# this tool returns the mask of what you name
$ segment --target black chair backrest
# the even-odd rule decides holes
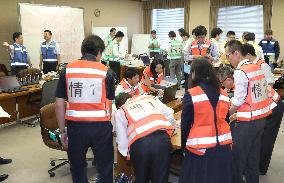
[[[121,67],[120,62],[114,61],[109,61],[109,68],[113,70],[113,71],[116,75],[116,79],[119,83],[120,81],[120,75]]]
[[[55,80],[51,80],[44,83],[42,87],[42,97],[40,106],[42,107],[48,104],[56,102],[55,101],[55,92],[57,87],[58,81],[57,79],[53,79]]]

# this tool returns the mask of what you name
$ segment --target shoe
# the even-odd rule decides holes
[[[267,173],[268,172],[260,171],[259,170],[259,175],[266,175]]]
[[[0,176],[0,182],[1,182],[7,179],[8,178],[8,174],[3,174],[1,175]]]
[[[0,158],[0,165],[4,164],[8,164],[12,162],[12,159],[8,159]]]

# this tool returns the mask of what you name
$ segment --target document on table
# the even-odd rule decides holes
[[[0,117],[3,117],[10,118],[10,116],[6,111],[5,112],[1,106],[0,105]]]

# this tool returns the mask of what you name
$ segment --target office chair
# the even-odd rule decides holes
[[[117,85],[120,81],[120,77],[121,67],[120,62],[116,61],[109,61],[109,68],[113,70],[116,76],[115,79],[116,77],[116,83]]]
[[[34,105],[39,107],[40,108],[48,104],[55,102],[55,92],[57,87],[58,81],[57,79],[53,79],[55,80],[46,81],[42,86],[42,90],[41,97],[40,99],[32,100],[32,97],[34,97],[34,94],[29,93],[26,104],[29,105]],[[38,115],[36,115],[36,119],[28,120],[22,122],[22,123],[35,127],[36,122],[40,120],[40,116]]]
[[[49,131],[53,131],[55,134],[55,130],[59,128],[58,125],[55,112],[55,103],[51,103],[51,104],[46,105],[40,109],[40,121],[41,133],[44,144],[50,148],[63,151],[68,151],[62,145],[60,141],[58,142],[53,141],[51,140],[49,135]],[[51,158],[50,161],[50,165],[54,167],[48,170],[50,177],[54,177],[55,175],[54,171],[63,166],[66,164],[69,164],[69,162],[67,158]],[[55,167],[56,162],[62,162],[57,165]]]
[[[4,64],[0,64],[0,72],[4,72],[6,74],[4,75],[9,75],[10,70],[9,72]]]

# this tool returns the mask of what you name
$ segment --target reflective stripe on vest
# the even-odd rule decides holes
[[[238,109],[236,114],[238,122],[239,121],[248,121],[260,119],[265,117],[271,114],[271,106],[272,100],[268,98],[268,85],[265,79],[265,77],[262,71],[260,66],[253,64],[249,62],[247,62],[239,68],[246,74],[246,75],[249,81],[248,84],[248,89],[247,96],[245,101]]]
[[[138,86],[136,86],[132,87],[126,80],[127,79],[123,79],[120,83],[120,85],[124,88],[124,92],[127,93],[128,93],[133,96],[134,95],[139,95],[139,90]]]
[[[14,48],[14,56],[12,60],[11,58],[11,67],[22,66],[28,66],[28,59],[27,50],[25,46],[20,47],[16,44],[15,43],[13,44]]]
[[[207,55],[207,51],[210,46],[211,46],[211,42],[209,40],[205,40],[204,44],[203,45],[201,50],[199,49],[198,42],[197,40],[194,40],[191,45],[191,54],[194,55],[198,55],[205,56]]]
[[[141,96],[135,96],[125,103],[122,107],[125,113],[126,118],[128,121],[128,134],[129,144],[128,146],[130,147],[132,143],[141,138],[158,130],[166,130],[169,135],[171,135],[174,129],[172,125],[162,112],[159,110],[158,105],[159,105],[153,96],[143,95]]]
[[[97,122],[108,121],[110,120],[109,101],[106,97],[105,81],[107,73],[107,67],[102,64],[98,62],[89,61],[83,60],[80,60],[69,63],[66,68],[66,79],[67,93],[68,99],[65,118],[71,121],[84,121]]]
[[[229,109],[230,102],[229,98],[224,90],[220,90],[219,100],[216,109],[217,128],[216,130],[214,119],[215,121],[214,115],[214,111],[210,102],[207,96],[201,88],[198,86],[193,88],[188,90],[188,91],[192,97],[192,101],[194,106],[194,122],[187,139],[186,148],[190,151],[198,155],[204,155],[207,148],[211,148],[216,146],[218,141],[220,145],[224,145],[232,143],[232,138],[230,128],[228,124],[225,119]]]
[[[42,57],[44,62],[57,62],[57,54],[54,53],[55,49],[56,42],[52,41],[48,47],[47,48],[46,42],[43,42],[41,46],[41,51]]]

